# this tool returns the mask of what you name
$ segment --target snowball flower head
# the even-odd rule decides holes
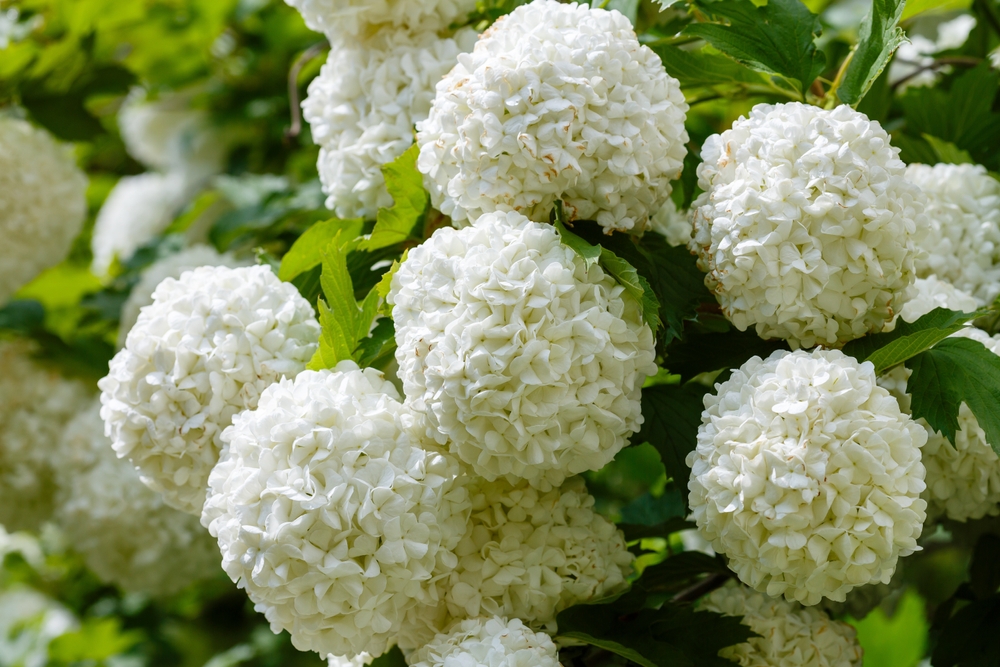
[[[400,375],[408,401],[428,418],[432,435],[487,480],[524,478],[545,489],[561,483],[567,476],[604,467],[642,424],[640,393],[645,377],[655,373],[653,332],[641,319],[641,306],[597,265],[590,267],[563,243],[553,225],[531,222],[517,212],[486,214],[466,229],[441,228],[425,243],[411,251],[393,279],[388,299],[393,306]]]
[[[221,171],[225,155],[225,145],[211,129],[208,113],[192,106],[193,93],[174,93],[150,100],[144,90],[136,88],[129,94],[118,115],[118,124],[127,152],[135,159],[153,170],[183,172],[194,181]]]
[[[409,656],[407,663],[412,667],[560,667],[557,648],[550,637],[543,633],[533,631],[517,618],[509,620],[497,617],[466,620],[455,626],[450,632],[437,635],[426,645]]]
[[[909,323],[915,322],[919,318],[937,308],[942,308],[971,313],[978,309],[979,303],[972,295],[957,288],[953,285],[932,275],[926,278],[920,278],[915,281],[913,294],[903,306],[900,312],[900,318]]]
[[[754,326],[761,337],[787,339],[792,346],[835,345],[881,330],[901,308],[914,277],[914,233],[924,222],[921,192],[904,178],[905,167],[881,126],[846,105],[829,110],[798,103],[758,106],[720,135],[712,135],[704,144],[698,178],[704,192],[693,204],[694,237],[689,247],[697,254],[709,288],[714,291],[726,316],[741,330]]]
[[[976,297],[983,306],[992,301],[1000,292],[1000,184],[979,164],[942,164],[933,165],[913,164],[906,169],[906,178],[921,188],[927,196],[928,232],[920,239],[920,247],[927,255],[918,259],[917,268],[920,275],[934,274]]]
[[[22,342],[0,341],[0,524],[9,531],[36,530],[50,517],[54,508],[55,482],[54,466],[58,464],[57,446],[64,426],[89,400],[90,396],[83,384],[68,380],[36,364],[30,357],[31,348]]]
[[[182,174],[145,173],[137,176],[126,176],[120,179],[108,195],[97,216],[91,242],[93,256],[92,271],[97,275],[106,275],[116,257],[125,262],[142,246],[153,240],[168,227],[176,215],[194,193],[191,182]]]
[[[26,122],[0,115],[0,235],[3,239],[0,255],[0,307],[4,304],[14,293],[44,270],[60,262],[68,254],[73,240],[81,230],[86,212],[87,178],[76,165],[70,148],[57,144],[47,132],[34,128]]]
[[[406,611],[420,602],[428,602],[431,581],[456,565],[452,551],[464,532],[470,507],[467,491],[457,483],[460,467],[453,457],[423,446],[414,435],[414,415],[402,405],[392,384],[374,369],[362,370],[347,360],[331,371],[307,371],[266,388],[256,409],[238,414],[224,436],[228,446],[209,479],[210,489],[201,520],[218,539],[224,568],[268,619],[273,631],[288,630],[297,649],[348,657],[364,652],[379,656],[394,642]]]
[[[396,29],[380,32],[404,32],[435,31],[445,28],[454,23],[465,23],[467,18],[476,8],[476,0],[285,0],[288,4],[300,12],[309,28],[315,31],[325,33],[332,43],[351,41],[359,37],[363,38],[376,33],[383,27]]]
[[[832,620],[823,612],[815,608],[804,608],[797,604],[774,598],[739,585],[729,584],[713,592],[700,602],[700,608],[729,616],[743,616],[742,623],[760,636],[720,651],[720,657],[734,661],[742,667],[800,667],[807,665],[830,667],[861,667],[863,651],[856,639],[856,631],[848,624]]]
[[[159,259],[143,271],[138,283],[133,287],[121,311],[119,326],[118,347],[124,347],[127,335],[137,320],[141,309],[153,303],[153,294],[158,284],[167,278],[177,279],[185,272],[201,266],[220,266],[235,267],[249,265],[247,261],[239,261],[230,253],[220,254],[212,247],[205,245],[196,245]]]
[[[899,409],[896,399],[876,384],[874,367],[834,350],[776,352],[764,360],[754,356],[707,396],[696,448],[686,459],[692,470],[689,486],[692,517],[717,552],[725,554],[741,581],[760,591],[813,606],[824,597],[841,602],[852,588],[878,581],[888,582],[899,558],[916,550],[927,504],[919,496],[925,487],[919,448],[928,440],[925,430]]]
[[[543,493],[522,482],[514,486],[504,481],[474,480],[469,488],[473,511],[464,535],[455,550],[459,562],[438,584],[443,602],[434,611],[418,607],[411,613],[398,639],[401,649],[415,648],[430,640],[430,636],[451,626],[455,620],[497,615],[519,618],[535,628],[555,629],[555,615],[567,607],[623,591],[635,556],[628,551],[623,534],[610,522],[593,510],[594,502],[582,479],[576,476],[557,489]]]
[[[361,217],[374,219],[378,208],[392,206],[393,200],[386,189],[381,167],[401,155],[413,142],[413,125],[428,116],[436,83],[456,64],[458,54],[472,50],[477,34],[467,27],[444,39],[431,31],[412,35],[405,32],[382,32],[367,42],[337,42],[331,50],[327,62],[309,87],[309,95],[303,104],[304,116],[310,124],[313,139],[320,147],[318,167],[329,207],[343,218]]]
[[[689,244],[692,236],[692,225],[690,217],[686,211],[679,211],[673,201],[668,199],[660,209],[650,219],[649,230],[664,236],[670,246],[685,246]]]
[[[662,206],[671,192],[671,181],[681,173],[688,137],[683,125],[688,107],[677,81],[667,75],[657,54],[639,43],[628,19],[618,12],[547,0],[535,0],[497,21],[439,84],[428,119],[418,124],[419,167],[434,205],[457,222],[472,221],[489,211],[518,211],[535,221],[547,221],[555,200],[564,200],[569,219],[595,219],[607,230],[643,230],[650,215]]]
[[[263,389],[277,380],[302,371],[316,349],[320,329],[310,305],[291,284],[280,282],[268,266],[232,267],[201,267],[160,283],[153,294],[153,304],[142,310],[123,347],[112,359],[108,375],[100,381],[102,407],[101,414],[118,457],[128,457],[137,468],[144,483],[162,494],[168,505],[197,515],[201,512],[209,472],[218,460],[222,433],[237,412],[255,407]]]
[[[104,423],[100,416],[100,403],[95,401],[66,425],[61,444],[62,458],[57,474],[59,484],[56,518],[73,549],[82,555],[87,565],[102,581],[115,584],[125,591],[161,595],[171,594],[198,580],[208,578],[219,572],[220,557],[216,545],[197,518],[167,506],[161,496],[144,485],[130,462],[117,458],[104,431]]]

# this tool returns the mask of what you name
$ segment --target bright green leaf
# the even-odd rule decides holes
[[[933,429],[942,433],[953,443],[958,426],[959,405],[966,403],[985,433],[986,439],[996,451],[1000,453],[1000,394],[1000,357],[994,354],[979,342],[968,338],[949,338],[907,361],[906,365],[912,372],[907,384],[907,390],[911,395],[911,411],[914,418],[924,418]]]
[[[318,304],[321,333],[317,350],[306,367],[311,370],[319,370],[333,368],[341,361],[351,359],[354,351],[353,330],[346,325],[327,305],[324,300],[320,300]]]
[[[387,300],[391,288],[392,279],[398,271],[402,262],[406,260],[407,252],[404,252],[403,256],[398,260],[394,260],[389,270],[384,273],[376,287],[377,293],[380,299],[380,308],[379,313],[390,318],[392,309]]]
[[[580,257],[584,260],[585,265],[588,269],[600,261],[602,254],[602,250],[601,246],[592,244],[576,234],[567,229],[563,223],[558,219],[553,223],[560,235],[561,242],[571,248]]]
[[[945,13],[959,10],[968,9],[972,4],[972,0],[906,0],[904,10],[901,19],[904,21],[926,12]]]
[[[903,31],[898,25],[904,6],[904,0],[873,0],[871,8],[861,24],[858,43],[837,92],[838,97],[847,104],[856,105],[865,95],[888,64],[894,52],[906,39]]]
[[[729,23],[692,23],[684,29],[685,34],[702,38],[724,54],[753,69],[781,76],[795,82],[800,92],[804,93],[825,67],[825,55],[817,49],[814,39],[823,32],[819,17],[811,13],[800,0],[771,0],[762,8],[744,0],[726,0],[722,2],[700,2],[699,7],[704,11]]]
[[[375,226],[370,236],[359,244],[359,249],[372,251],[406,241],[414,236],[414,231],[423,221],[429,207],[429,197],[423,186],[422,176],[415,166],[419,150],[418,145],[414,145],[400,156],[382,168],[389,194],[393,197],[394,203],[392,207],[379,209]]]
[[[337,218],[318,222],[305,231],[291,247],[282,259],[281,266],[278,276],[282,281],[291,281],[301,274],[322,263],[323,254],[333,239],[343,230],[342,238],[348,240],[357,237],[361,232],[363,221],[359,219],[343,220]]]
[[[924,134],[923,139],[930,145],[936,156],[938,162],[954,164],[968,164],[975,163],[968,151],[958,148],[954,143],[940,139],[929,134]]]
[[[652,330],[654,337],[662,324],[660,317],[660,304],[648,280],[638,272],[636,268],[607,248],[601,247],[601,266],[614,277],[641,306],[643,320]]]
[[[726,57],[702,51],[687,51],[671,45],[659,45],[652,48],[660,57],[668,74],[677,79],[683,88],[688,88],[726,84],[765,84],[764,76]]]
[[[69,663],[83,661],[102,661],[125,652],[141,640],[141,633],[133,630],[126,631],[121,628],[121,619],[114,617],[105,617],[85,620],[79,629],[59,636],[49,644],[49,659],[56,661]]]

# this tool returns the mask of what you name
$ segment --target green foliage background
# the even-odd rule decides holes
[[[39,21],[29,35],[0,50],[0,107],[16,108],[74,146],[90,178],[88,225],[67,261],[39,277],[0,313],[0,330],[39,341],[42,360],[92,381],[104,375],[116,339],[118,311],[144,267],[179,245],[186,228],[206,215],[213,220],[209,239],[218,249],[251,255],[274,266],[317,306],[325,329],[315,368],[349,357],[378,366],[392,357],[392,322],[385,320],[368,336],[386,286],[378,284],[389,264],[443,222],[430,209],[410,152],[386,170],[395,205],[371,221],[332,220],[323,203],[307,124],[295,135],[290,88],[299,97],[324,60],[326,40],[306,29],[299,15],[279,0],[0,0],[0,11],[18,9],[21,22]],[[657,51],[693,106],[686,122],[692,140],[683,176],[673,193],[679,208],[686,208],[697,194],[695,171],[701,143],[759,103],[800,100],[827,106],[849,102],[885,125],[906,162],[978,162],[1000,171],[1000,113],[997,109],[998,76],[986,59],[1000,41],[1000,4],[995,0],[875,0],[875,13],[868,2],[816,0],[678,2],[665,12],[649,0],[608,0],[602,4],[631,16],[643,40]],[[668,597],[725,569],[714,559],[684,550],[676,531],[686,527],[686,451],[693,446],[705,387],[688,379],[737,366],[752,354],[765,354],[781,345],[734,331],[716,311],[686,250],[605,238],[580,223],[563,236],[580,254],[602,264],[643,301],[647,321],[659,323],[660,352],[671,372],[652,378],[642,397],[647,422],[631,447],[587,480],[601,510],[618,520],[641,553],[639,566],[649,568],[636,594]],[[42,535],[43,554],[27,554],[16,539],[5,538],[0,590],[32,587],[61,602],[81,620],[81,627],[52,641],[41,664],[196,667],[321,665],[319,657],[292,649],[286,635],[273,635],[244,595],[223,576],[165,600],[125,594],[97,581],[56,535]],[[89,236],[95,214],[117,179],[144,171],[126,152],[116,125],[116,112],[130,88],[140,84],[154,94],[189,90],[231,147],[225,176],[196,198],[163,236],[117,267],[113,280],[103,283],[90,274]],[[944,531],[904,564],[908,587],[902,596],[855,624],[872,667],[914,667],[934,645],[954,664],[1000,664],[1000,648],[983,646],[984,662],[973,662],[955,645],[961,627],[963,647],[996,633],[997,582],[981,573],[998,553],[996,545],[963,527],[950,538]],[[938,86],[893,90],[883,69],[902,36],[897,25],[916,30],[954,10],[970,10],[979,20],[965,46],[939,55],[942,77]],[[931,358],[964,368],[958,341],[932,347],[975,314],[936,313],[883,339],[865,338],[852,353],[886,368],[905,361],[918,379]],[[650,640],[640,611],[615,637],[632,637],[641,655],[677,656],[676,664],[716,664],[715,652],[692,643]],[[622,607],[566,611],[560,626],[593,639],[620,621]],[[926,399],[929,421],[953,432],[954,412],[973,390],[952,387],[954,395]],[[1000,434],[996,381],[978,394],[987,431]],[[701,626],[721,646],[741,639],[739,627],[716,620]],[[476,18],[483,26],[513,7],[517,0],[483,0]],[[20,665],[8,647],[31,628],[29,623],[0,638],[0,665]],[[587,663],[617,661],[614,648]],[[678,606],[676,624],[693,623]]]

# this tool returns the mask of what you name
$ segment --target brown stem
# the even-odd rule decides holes
[[[330,46],[327,41],[323,41],[314,44],[300,54],[293,64],[289,71],[288,80],[288,90],[290,107],[291,125],[285,132],[285,139],[297,138],[301,132],[302,124],[298,79],[302,68]]]
[[[983,61],[979,58],[964,56],[952,56],[950,57],[942,57],[927,65],[919,67],[918,69],[891,85],[894,91],[901,85],[922,73],[926,71],[937,69],[944,66],[952,65],[956,65],[968,67],[974,67]]]

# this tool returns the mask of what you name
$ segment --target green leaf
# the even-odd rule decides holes
[[[137,644],[142,638],[142,633],[135,630],[123,631],[121,619],[114,617],[85,619],[79,630],[66,633],[54,639],[49,646],[49,656],[51,660],[70,663],[81,661],[104,661],[112,657],[123,653]]]
[[[646,667],[658,667],[659,663],[647,659],[638,651],[610,639],[599,638],[584,632],[576,631],[564,631],[559,633],[558,637],[577,641],[600,648],[625,658],[632,663]]]
[[[382,317],[377,322],[371,334],[359,342],[354,354],[357,363],[362,367],[374,366],[379,368],[383,361],[387,361],[393,354],[396,348],[394,333],[394,322],[389,317]]]
[[[1000,453],[1000,394],[1000,358],[977,341],[966,338],[950,338],[906,361],[906,365],[912,372],[907,384],[907,390],[911,395],[911,411],[914,418],[924,418],[932,428],[943,433],[953,444],[959,426],[958,417],[960,405],[966,403],[985,433],[987,443]]]
[[[322,271],[320,279],[324,299],[319,302],[319,309],[321,332],[318,348],[307,368],[317,370],[334,367],[338,362],[353,358],[360,316],[358,305],[354,297],[353,285],[347,265],[348,246],[354,244],[343,244],[344,230],[340,229],[323,252]]]
[[[387,317],[391,317],[391,306],[387,303],[387,298],[391,288],[392,279],[398,271],[402,262],[406,260],[407,253],[404,252],[403,256],[398,260],[394,260],[389,270],[384,273],[375,288],[380,299],[381,304],[379,313]]]
[[[358,236],[361,232],[363,221],[359,219],[343,220],[335,218],[318,222],[305,231],[291,247],[282,259],[281,266],[278,276],[281,280],[289,282],[301,274],[321,264],[323,259],[323,254],[333,239],[343,230],[345,239],[351,239]]]
[[[749,359],[754,356],[765,358],[776,350],[787,349],[787,344],[779,340],[762,340],[753,330],[742,332],[730,327],[727,331],[715,333],[701,333],[693,332],[682,340],[677,340],[666,348],[664,366],[687,381],[702,373],[738,368]]]
[[[640,0],[608,0],[604,8],[608,10],[616,10],[623,14],[634,26],[636,25]]]
[[[968,164],[975,163],[968,151],[959,148],[953,143],[946,141],[925,133],[923,136],[924,140],[930,145],[936,156],[938,162],[942,162],[954,164]]]
[[[617,255],[607,248],[601,247],[601,263],[603,268],[614,277],[641,306],[643,320],[652,330],[654,338],[662,324],[659,313],[660,309],[660,304],[649,282],[628,262]]]
[[[337,317],[324,301],[320,300],[318,304],[321,333],[317,350],[307,366],[308,370],[320,370],[334,368],[340,361],[351,359],[354,349],[354,342],[349,329],[341,319]]]
[[[871,9],[862,22],[859,32],[859,41],[839,87],[836,92],[841,101],[855,106],[867,93],[876,79],[881,75],[898,46],[906,40],[905,33],[898,25],[904,6],[904,0],[873,0]]]
[[[698,429],[701,423],[701,415],[704,408],[703,397],[708,388],[698,385],[656,385],[642,389],[641,405],[644,421],[640,430],[632,439],[633,443],[649,442],[659,452],[668,476],[675,480],[685,498],[690,470],[685,462],[688,453],[695,448]]]
[[[762,75],[724,56],[708,53],[702,50],[694,51],[687,51],[672,45],[659,45],[652,48],[660,57],[668,74],[677,79],[683,88],[690,88],[723,84],[759,84],[766,83]]]
[[[936,308],[911,324],[899,319],[893,331],[863,337],[845,345],[844,352],[862,361],[871,361],[875,366],[875,372],[878,374],[923,352],[963,328],[966,323],[990,311],[986,309],[972,313],[963,313],[940,308]]]
[[[725,19],[729,23],[693,23],[685,28],[685,34],[702,38],[723,53],[752,69],[781,76],[796,83],[799,91],[804,93],[825,67],[825,55],[817,49],[814,39],[822,33],[821,21],[799,0],[771,0],[764,7],[757,7],[745,0],[727,0],[722,2],[700,2],[699,7],[709,14]]]
[[[683,518],[687,513],[687,508],[678,485],[671,485],[661,496],[655,497],[648,492],[637,498],[622,508],[620,514],[622,523],[634,525],[653,526],[664,523],[675,518]]]
[[[400,243],[411,238],[420,238],[413,233],[423,222],[429,207],[429,196],[423,187],[422,174],[416,169],[416,162],[419,151],[418,145],[413,145],[400,156],[382,168],[388,192],[393,197],[394,203],[392,207],[379,209],[375,226],[370,236],[361,242],[358,249],[372,251]]]
[[[407,667],[407,663],[399,647],[393,646],[389,651],[374,659],[371,664],[371,667]]]
[[[9,302],[0,309],[0,330],[7,330],[28,333],[43,326],[45,318],[45,308],[41,303],[33,299],[17,299]]]
[[[938,641],[931,658],[934,667],[991,667],[1000,664],[1000,639],[997,635],[996,628],[1000,627],[1000,594],[996,594],[984,600],[977,600],[963,607],[941,627]]]
[[[600,245],[593,245],[581,237],[567,229],[557,215],[554,225],[559,233],[561,242],[575,251],[577,255],[583,259],[588,269],[600,261],[602,253],[602,249]]]
[[[932,11],[937,13],[968,9],[972,4],[972,0],[906,0],[904,9],[901,20],[907,20],[920,14]]]

